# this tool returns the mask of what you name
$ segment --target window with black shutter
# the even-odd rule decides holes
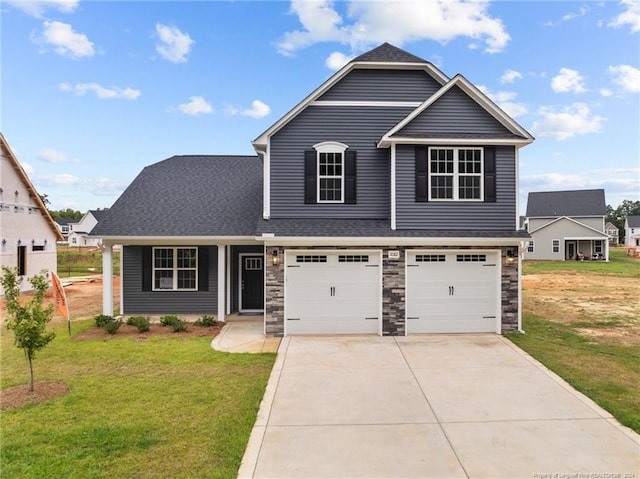
[[[357,200],[356,177],[356,151],[348,148],[345,144],[334,142],[323,142],[315,145],[314,149],[305,151],[304,176],[304,200],[305,204],[326,203],[334,203],[355,204]]]

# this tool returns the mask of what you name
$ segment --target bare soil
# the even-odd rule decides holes
[[[525,310],[552,321],[575,325],[578,333],[595,341],[621,344],[626,346],[640,345],[640,283],[637,279],[609,276],[552,272],[554,273],[531,274],[523,276],[523,302]]]

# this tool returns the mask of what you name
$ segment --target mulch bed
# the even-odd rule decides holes
[[[218,335],[224,324],[208,327],[202,327],[189,324],[186,331],[178,332],[174,332],[170,326],[165,326],[158,324],[152,323],[148,332],[139,332],[135,326],[124,324],[119,328],[115,334],[109,334],[106,330],[94,326],[80,333],[71,339],[74,341],[91,340],[105,340],[123,338],[131,338],[142,341],[152,337],[175,338],[208,337],[212,339]]]
[[[40,381],[34,381],[34,391],[30,393],[28,384],[21,385],[9,388],[3,389],[0,396],[0,409],[4,410],[32,403],[41,403],[59,397],[63,396],[71,390],[66,384],[58,382]]]

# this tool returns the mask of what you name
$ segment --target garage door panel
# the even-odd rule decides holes
[[[409,252],[407,259],[407,333],[494,332],[496,328],[497,294],[498,283],[497,274],[497,255],[491,252],[466,251],[462,252],[430,253]]]
[[[330,252],[314,251],[313,254],[289,252],[287,258],[285,301],[286,305],[286,334],[341,334],[377,333],[379,329],[379,318],[381,302],[380,259],[380,251],[358,252]]]

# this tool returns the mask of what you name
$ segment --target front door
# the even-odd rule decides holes
[[[566,244],[566,258],[564,259],[571,260],[572,260],[576,258],[576,250],[575,252],[576,246],[576,242],[574,241],[568,241]]]
[[[263,255],[248,254],[240,256],[240,272],[240,303],[239,307],[240,311],[258,311],[264,309],[264,259]]]

